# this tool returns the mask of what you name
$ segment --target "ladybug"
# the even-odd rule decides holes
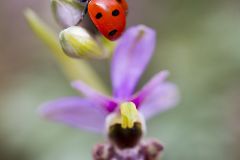
[[[81,20],[88,12],[90,18],[100,33],[101,33],[108,39],[113,41],[119,38],[124,31],[126,26],[126,18],[128,10],[128,5],[126,1],[127,0],[78,0],[81,4],[85,5],[85,6]]]

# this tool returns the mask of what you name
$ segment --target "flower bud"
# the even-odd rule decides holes
[[[66,54],[72,57],[83,58],[91,58],[100,59],[107,58],[107,56],[105,53],[95,40],[84,28],[76,26],[73,26],[66,29],[61,32],[59,37],[60,39],[60,43],[62,47]]]
[[[51,0],[51,6],[53,14],[57,22],[61,25],[66,28],[72,26],[76,25],[80,20],[82,16],[82,14],[81,10],[82,6],[78,3],[75,2],[77,1],[71,0]]]

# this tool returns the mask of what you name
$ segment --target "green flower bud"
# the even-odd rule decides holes
[[[60,34],[60,43],[62,47],[66,54],[72,57],[85,58],[91,58],[100,59],[107,58],[108,56],[98,44],[95,40],[84,28],[77,26],[73,26],[63,30]]]
[[[68,27],[76,25],[80,20],[82,16],[81,7],[82,7],[79,3],[75,3],[77,2],[73,0],[51,0],[51,6],[53,14],[57,22],[64,27]]]

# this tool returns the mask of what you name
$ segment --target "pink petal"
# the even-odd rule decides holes
[[[146,119],[148,119],[156,115],[169,109],[173,107],[178,103],[179,99],[179,94],[178,89],[175,84],[169,83],[166,82],[166,83],[161,84],[161,85],[154,89],[152,93],[148,95],[141,105],[139,109],[139,111],[143,114]]]
[[[79,97],[67,97],[52,101],[46,103],[41,106],[40,111],[41,115],[50,120],[56,121],[57,122],[64,123],[73,127],[84,129],[91,131],[100,132],[104,132],[105,123],[105,119],[107,115],[107,112],[102,108],[96,105],[90,101],[83,99]]]
[[[79,91],[85,96],[93,102],[100,106],[101,106],[107,110],[107,111],[112,112],[114,111],[117,106],[117,101],[110,97],[106,96],[99,92],[95,90],[83,82],[81,81],[75,81],[71,83],[73,88],[74,88]]]
[[[138,25],[140,26],[133,27],[127,30],[124,35],[120,39],[116,48],[115,53],[113,56],[111,67],[111,75],[113,86],[113,91],[114,97],[121,98],[125,99],[132,95],[136,85],[138,82],[140,77],[144,71],[152,56],[155,46],[156,39],[156,35],[155,31],[142,25]]]
[[[162,71],[157,74],[146,84],[144,86],[136,95],[134,99],[132,100],[136,105],[138,108],[139,106],[153,91],[153,90],[159,86],[164,82],[165,82],[166,78],[168,77],[169,73],[168,71]]]
[[[162,71],[154,76],[136,95],[132,100],[135,103],[139,110],[146,117],[144,118],[149,118],[172,107],[176,105],[179,99],[179,95],[177,87],[173,84],[168,82],[166,82],[166,78],[168,77],[169,73],[168,71]]]

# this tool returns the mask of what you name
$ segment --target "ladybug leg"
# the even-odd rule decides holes
[[[88,5],[89,1],[84,8],[83,12],[82,13],[81,19],[83,19],[86,14],[87,14],[88,10]]]
[[[88,11],[88,3],[91,1],[88,1],[84,7],[84,9],[83,9],[81,17],[78,23],[76,24],[79,25],[80,24],[87,13]]]

